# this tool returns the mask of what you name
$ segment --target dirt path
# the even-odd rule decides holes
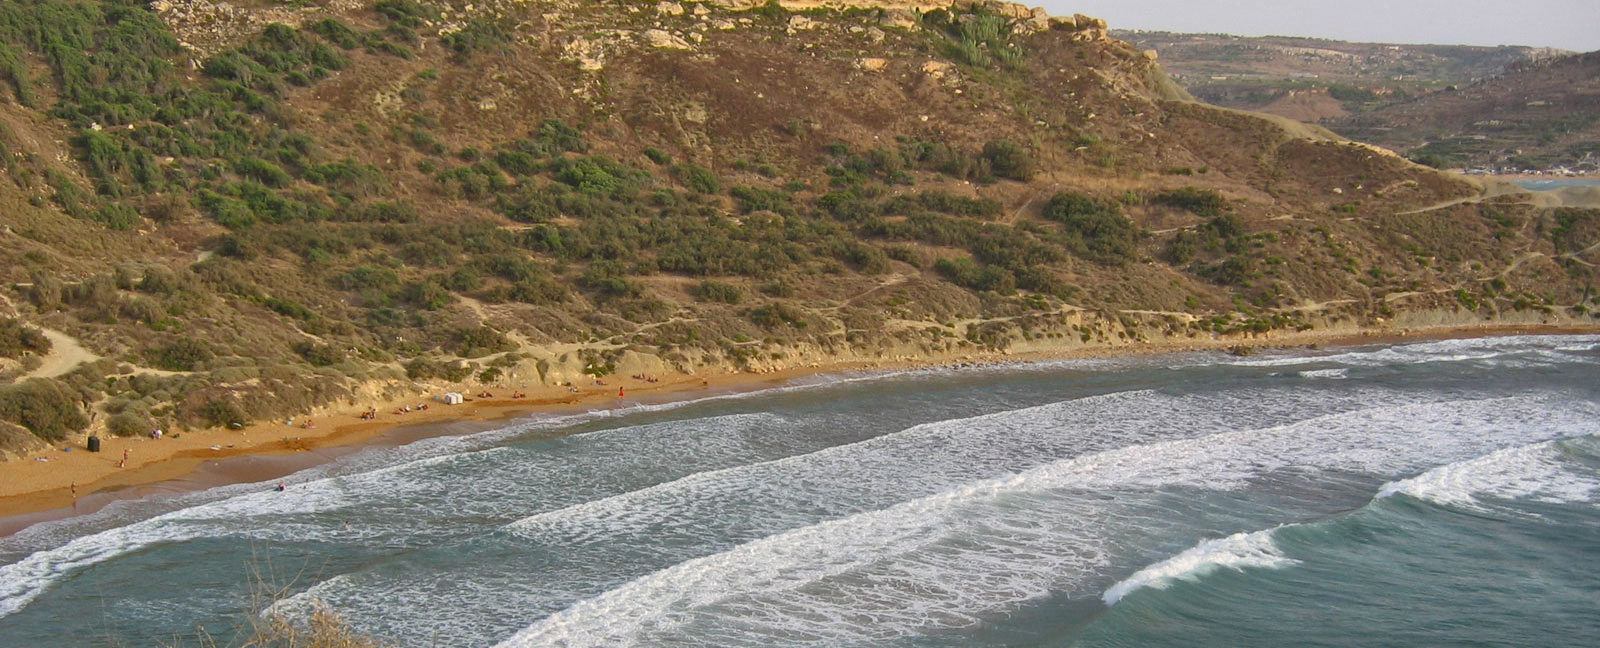
[[[62,333],[49,329],[42,328],[38,329],[53,343],[50,353],[44,357],[43,363],[35,370],[21,377],[23,378],[40,377],[51,378],[60,376],[70,372],[81,364],[97,360],[101,358],[84,348],[78,340]]]
[[[1510,194],[1521,193],[1533,193],[1511,183],[1493,183],[1484,186],[1482,190],[1476,195],[1445,201],[1413,210],[1395,213],[1398,215],[1413,215],[1437,210],[1468,203],[1475,203]]]
[[[1547,256],[1540,252],[1528,252],[1521,255],[1514,260],[1503,269],[1494,275],[1477,279],[1478,282],[1489,281],[1496,278],[1502,278],[1515,270],[1527,261]]]

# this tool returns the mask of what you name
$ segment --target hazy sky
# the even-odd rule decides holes
[[[1351,41],[1407,43],[1546,46],[1586,52],[1600,50],[1600,0],[1225,0],[1218,2],[1198,0],[1022,0],[1027,4],[1043,6],[1054,15],[1080,13],[1106,19],[1112,29],[1137,29],[1255,35],[1310,36]]]

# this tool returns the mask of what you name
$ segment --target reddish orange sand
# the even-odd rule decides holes
[[[844,363],[823,367],[794,369],[771,373],[665,377],[657,384],[611,377],[607,386],[590,386],[575,394],[564,387],[528,388],[522,398],[512,400],[507,390],[490,390],[495,398],[478,398],[455,407],[430,401],[428,410],[394,415],[395,408],[425,402],[422,396],[379,406],[377,420],[362,420],[360,410],[313,418],[315,428],[302,428],[304,417],[297,417],[292,427],[281,421],[258,423],[241,430],[206,430],[182,432],[178,438],[106,438],[99,454],[77,447],[65,452],[60,445],[23,459],[0,463],[0,536],[37,521],[92,512],[112,499],[185,489],[180,487],[148,491],[137,487],[183,478],[222,459],[247,455],[293,455],[362,444],[403,426],[410,438],[452,433],[443,425],[453,421],[493,421],[540,412],[585,409],[641,399],[689,398],[702,394],[757,389],[808,374],[866,369],[889,369],[909,363]],[[1256,340],[1227,339],[1078,350],[1072,356],[1167,352],[1246,345],[1368,344],[1406,340],[1536,333],[1600,333],[1600,326],[1486,326],[1336,335],[1312,331]],[[206,479],[187,487],[196,488],[231,482],[261,481],[281,476],[256,470]],[[286,462],[288,472],[337,456],[324,451],[321,457],[309,456],[307,462]],[[987,356],[986,360],[1018,361],[1044,359],[1043,355]],[[117,467],[125,449],[130,452],[127,467]],[[628,394],[619,398],[612,385]],[[91,503],[83,499],[95,493]]]

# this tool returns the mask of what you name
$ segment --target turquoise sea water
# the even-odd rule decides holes
[[[1600,178],[1520,178],[1513,180],[1516,184],[1526,189],[1541,191],[1569,187],[1579,187],[1600,186]]]
[[[40,525],[0,541],[0,646],[148,645],[205,630],[226,638],[250,603],[252,571],[283,587],[275,611],[304,616],[319,601],[338,609],[359,629],[406,646],[1588,646],[1600,630],[1600,414],[1600,336],[1543,336],[1445,341],[1248,357],[1196,354],[817,378],[781,389],[524,421],[489,432],[361,453],[291,477],[284,493],[256,483],[115,505],[93,516]]]

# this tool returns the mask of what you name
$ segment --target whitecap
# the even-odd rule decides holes
[[[961,486],[946,492],[761,538],[719,553],[691,559],[584,600],[531,625],[499,645],[503,647],[667,644],[693,635],[719,645],[761,645],[777,636],[792,644],[827,645],[881,641],[931,630],[968,627],[1030,599],[1088,587],[1108,566],[1107,520],[1119,500],[1176,486],[1223,490],[1240,489],[1267,473],[1292,467],[1391,473],[1437,460],[1449,461],[1511,444],[1594,431],[1596,407],[1533,396],[1384,407],[1332,415],[1266,429],[1230,431],[1197,438],[1120,448],[1066,459],[1013,475]],[[1148,583],[1208,554],[1213,564],[1279,564],[1258,537],[1245,536],[1184,558],[1145,576]],[[1461,434],[1468,422],[1482,433]],[[1082,497],[1118,493],[1117,498]]]
[[[1477,458],[1441,466],[1409,479],[1388,483],[1380,490],[1379,499],[1401,494],[1442,505],[1475,508],[1481,507],[1480,497],[1487,496],[1508,500],[1527,499],[1549,503],[1578,503],[1592,501],[1600,490],[1600,481],[1592,472],[1581,473],[1562,460],[1560,441],[1548,441],[1524,446],[1503,449]]]
[[[1107,589],[1101,598],[1107,606],[1114,605],[1130,592],[1146,587],[1164,589],[1172,580],[1183,579],[1192,580],[1224,568],[1240,571],[1246,568],[1280,568],[1298,563],[1282,555],[1272,538],[1277,529],[1243,532],[1222,538],[1202,541],[1195,546],[1170,558],[1144,568]]]

